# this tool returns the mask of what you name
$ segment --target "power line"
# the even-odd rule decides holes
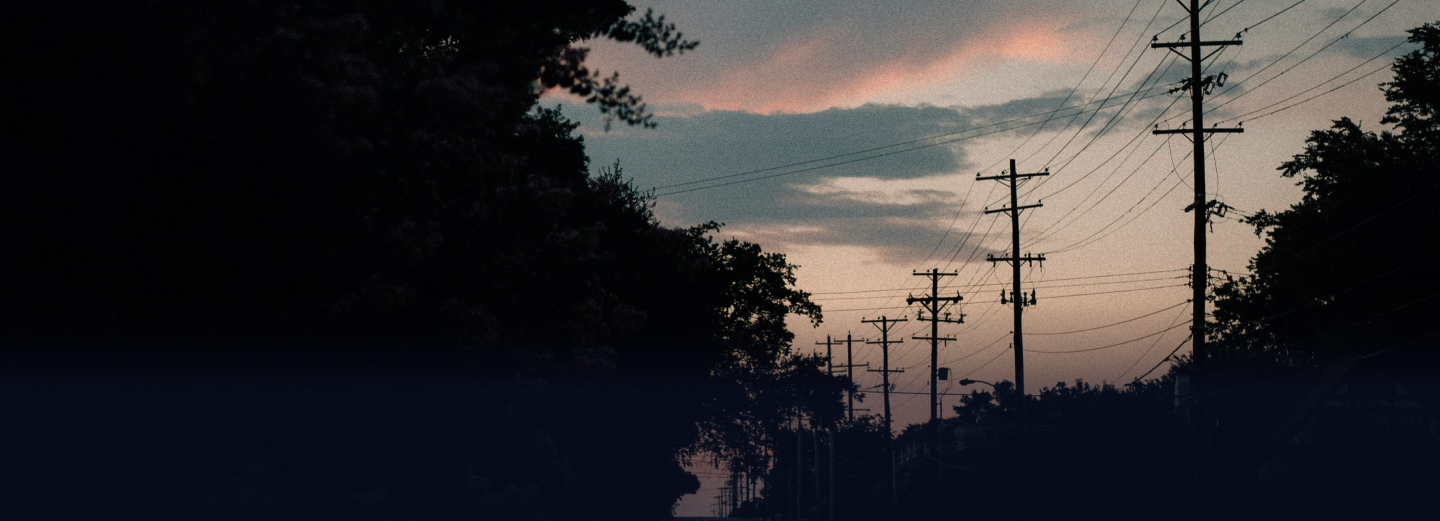
[[[1344,13],[1293,48],[1280,56],[1273,61],[1250,74],[1245,78],[1236,82],[1229,87],[1215,95],[1217,97],[1222,96],[1238,87],[1256,76],[1262,72],[1272,67],[1293,53],[1343,19],[1362,5],[1369,0],[1361,0]],[[1232,100],[1227,101],[1211,108],[1213,109],[1222,106]],[[1245,93],[1253,92],[1252,88]],[[1244,94],[1235,96],[1236,99]]]
[[[949,364],[957,362],[978,354],[988,349],[1001,340],[1008,336],[1013,332],[1006,332],[991,342],[969,354],[965,355],[945,361],[944,364]]]
[[[1210,16],[1203,21],[1199,24],[1203,27],[1204,25],[1228,12],[1238,6],[1244,3],[1245,0],[1239,0],[1230,6],[1223,10]]]
[[[1188,336],[1169,354],[1148,371],[1135,379],[1135,381],[1144,380],[1142,379],[1150,374],[1161,365],[1175,355],[1183,345],[1193,338],[1193,333]]]
[[[1080,114],[1077,113],[1068,121],[1066,123],[1064,127],[1063,127],[1049,139],[1046,143],[1042,145],[1029,155],[1020,160],[1028,163],[1033,157],[1052,143],[1071,126]],[[1100,107],[1097,107],[1096,111],[1088,118],[1085,123],[1081,125],[1080,129],[1077,129],[1076,134],[1072,135],[1070,139],[1060,149],[1056,151],[1056,154],[1042,164],[1049,166],[1056,156],[1066,148],[1083,130],[1099,111],[1104,108],[1103,102]],[[1143,38],[1144,34],[1153,23],[1155,19],[1162,10],[1157,8],[1156,12],[1137,38],[1137,42],[1143,42]],[[1139,61],[1141,55],[1137,55],[1135,60],[1131,65],[1130,69],[1127,69],[1126,74],[1116,83],[1115,87],[1111,89],[1112,96],[1114,92],[1124,80],[1124,77],[1128,77],[1130,70],[1133,70],[1134,65]],[[1108,84],[1110,80],[1118,70],[1118,66],[1115,70],[1111,71],[1110,75],[1102,82],[1099,88],[1103,90],[1104,86]],[[1122,56],[1120,64],[1124,64],[1125,59],[1134,51],[1134,47],[1133,43],[1131,49],[1127,50],[1124,56]],[[1140,86],[1143,88],[1145,83],[1148,82],[1149,76],[1147,76],[1146,80],[1142,81]],[[1119,29],[1117,29],[1116,37],[1120,33]],[[1130,15],[1127,15],[1126,22],[1128,22]],[[1133,16],[1134,7],[1132,7],[1131,13]],[[1028,197],[1030,195],[1028,191],[1025,195]],[[1106,48],[1108,51],[1109,45],[1108,43]],[[1078,82],[1076,88],[1078,89],[1079,85]],[[1099,60],[1099,57],[1097,57],[1097,64]],[[1089,72],[1088,70],[1086,76],[1088,76]],[[1107,97],[1107,100],[1113,98]],[[1157,71],[1159,67],[1157,63]],[[1138,7],[1138,2],[1135,7]],[[1127,100],[1126,104],[1130,103]],[[1114,38],[1112,36],[1112,43]],[[1124,24],[1122,23],[1121,29]],[[1152,70],[1152,76],[1154,73]],[[1084,79],[1082,78],[1082,84]],[[1132,101],[1133,99],[1133,93],[1132,95]]]
[[[1051,335],[1061,335],[1092,331],[1106,328],[1130,322],[1151,316],[1189,303],[1191,301],[1187,300],[1180,303],[1143,315],[1113,323],[1089,328],[1070,331],[1041,333],[1031,333],[1029,334],[1042,336]]]
[[[1073,156],[1060,167],[1056,167],[1057,173],[1061,167],[1066,166],[1076,157],[1085,150],[1098,139],[1102,135],[1108,131],[1110,123],[1113,122],[1120,113],[1124,112],[1126,107],[1134,100],[1133,94],[1130,99],[1125,102],[1116,113],[1114,117],[1113,115],[1100,130]],[[1051,158],[1041,163],[1043,165],[1048,166],[1052,165],[1057,157],[1077,138],[1100,111],[1103,107],[1103,103],[1102,106],[1093,111],[1084,123],[1077,129],[1075,134],[1071,136],[1069,140],[1056,151]],[[1137,55],[1125,72],[1110,91],[1110,97],[1113,97],[1114,93],[1124,81],[1124,78],[1128,77],[1130,73],[1139,62],[1142,56],[1144,56],[1143,47],[1138,47],[1142,50]],[[1163,58],[1157,65],[1155,69],[1142,81],[1141,86],[1143,87],[1144,83],[1159,70],[1164,61]],[[1143,33],[1137,40],[1136,45],[1132,45],[1131,49],[1127,51],[1126,56],[1135,51],[1137,46],[1144,42]],[[1152,24],[1161,11],[1157,6],[1156,14],[1152,18],[1150,22]],[[1035,190],[1032,189],[1026,193],[1027,198]],[[1034,154],[1023,159],[1028,162]],[[1113,77],[1114,73],[1119,71],[1118,67],[1116,70],[1111,72],[1111,77]],[[1102,84],[1102,89],[1104,84],[1108,84],[1109,78]],[[1043,185],[1043,181],[1039,184]],[[1149,24],[1146,27],[1148,30]],[[1040,152],[1037,149],[1036,153]]]
[[[1116,381],[1120,380],[1142,360],[1165,337],[1163,335],[1157,337],[1153,343],[1128,367],[1116,377]],[[1178,323],[1183,319],[1186,310],[1182,309],[1180,313],[1171,321],[1170,325],[1172,326]],[[1156,364],[1156,368],[1176,352],[1178,352],[1179,346],[1177,346],[1176,350]],[[1137,381],[1151,373],[1155,369],[1153,368],[1140,377],[1136,379]],[[1185,340],[1181,342],[1182,346],[1191,337],[1187,336]]]
[[[1213,112],[1235,100],[1253,92],[1297,67],[1327,49],[1331,46],[1346,38],[1353,32],[1366,24],[1398,3],[1401,0],[1394,0],[1373,15],[1362,22],[1340,37],[1320,48],[1273,76],[1265,80],[1258,85],[1250,88],[1245,92],[1210,108],[1206,112],[1208,113]]]
[[[1364,79],[1390,67],[1388,62],[1365,74],[1338,85],[1330,89],[1300,101],[1260,115],[1252,118],[1250,116],[1318,88],[1376,59],[1408,42],[1401,42],[1387,51],[1344,72],[1339,75],[1291,96],[1266,106],[1246,113],[1242,115],[1222,120],[1222,122],[1239,121],[1255,121],[1308,102]]]
[[[1184,183],[1184,178],[1180,176],[1175,184],[1143,210],[1128,221],[1112,229],[1110,227],[1121,221],[1128,214],[1141,204],[1157,189],[1164,183],[1164,178],[1130,208],[1100,229],[1088,236],[1069,245],[1053,251],[1060,252],[1073,251],[1098,242],[1111,235],[1120,229],[1136,221],[1171,193],[1176,188]],[[1229,138],[1229,134],[1221,138],[1213,147],[1218,150]],[[1193,150],[1183,155],[1181,160],[1188,158],[1193,154]],[[1176,173],[1176,168],[1172,167],[1169,173]]]
[[[1180,327],[1189,325],[1181,322],[1156,332],[1117,343],[1103,346],[1071,350],[1052,351],[1038,350],[1031,350],[1034,352],[1053,354],[1064,354],[1086,352],[1108,349],[1158,335]]]
[[[1114,185],[1111,190],[1093,203],[1073,219],[1064,224],[1060,224],[1063,220],[1081,206],[1116,173],[1118,173],[1126,160],[1139,148],[1138,144],[1126,157],[1107,178],[1100,183],[1078,204],[1053,224],[1040,232],[1032,240],[1032,245],[1051,237],[1078,222],[1081,218],[1097,207],[1122,187],[1147,164],[1153,159],[1163,145],[1158,146],[1122,180]]]
[[[995,355],[996,356],[991,359],[984,364],[975,368],[961,377],[962,379],[970,376],[981,370],[992,363],[997,360],[1014,346],[1008,346]]]
[[[1307,0],[1299,0],[1278,12],[1271,15],[1252,25],[1245,28],[1242,32],[1248,32],[1248,30],[1256,28],[1274,18],[1288,11],[1292,8],[1302,3]]]

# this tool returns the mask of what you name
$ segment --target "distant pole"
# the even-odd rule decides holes
[[[878,342],[867,342],[867,344],[879,344],[882,349],[882,370],[876,370],[870,369],[869,372],[880,372],[882,376],[882,387],[884,406],[883,423],[887,437],[893,436],[891,427],[890,392],[889,373],[905,372],[902,370],[890,370],[888,366],[888,345],[898,343],[902,343],[904,339],[893,341],[888,340],[888,333],[896,324],[908,321],[908,319],[890,319],[883,315],[879,320],[862,320],[862,323],[868,323],[875,324],[882,334],[882,340]]]
[[[832,336],[827,334],[826,342],[814,342],[818,345],[824,345],[826,348],[827,374],[832,375],[833,377],[835,367],[833,363],[832,346],[836,346],[842,343],[838,340],[832,340]]]
[[[869,367],[869,363],[861,364],[853,364],[853,344],[855,341],[851,333],[847,331],[847,337],[845,341],[847,358],[846,364],[842,367],[847,370],[847,374],[850,382],[851,388],[847,389],[847,415],[849,421],[854,421],[854,392],[853,388],[855,380],[853,370],[856,367]],[[859,339],[860,342],[865,343],[866,339]]]
[[[815,492],[814,497],[817,511],[820,505],[821,489],[821,485],[819,477],[819,454],[818,435],[812,430],[812,464]]]
[[[947,304],[957,304],[962,298],[958,293],[953,297],[939,297],[938,292],[939,277],[956,276],[955,272],[941,273],[936,267],[927,272],[912,272],[916,276],[925,276],[931,279],[932,289],[930,295],[922,297],[909,296],[906,300],[907,304],[921,303],[923,310],[917,316],[917,320],[931,322],[931,333],[930,337],[912,336],[915,340],[929,340],[931,345],[930,384],[930,422],[936,422],[938,415],[938,376],[938,343],[942,341],[947,342],[955,340],[954,337],[939,337],[938,332],[938,324],[942,322],[951,323],[963,323],[963,314],[954,320],[950,318],[951,313],[945,313],[944,319],[939,315]],[[930,311],[930,317],[926,317],[923,311]]]
[[[896,491],[896,453],[893,448],[890,451],[890,504],[893,505],[895,501],[900,501],[899,492]]]
[[[731,480],[731,495],[729,512],[733,513],[737,509],[739,508],[741,492],[741,484],[738,472],[732,471]]]
[[[1009,256],[997,257],[992,254],[987,255],[987,260],[993,263],[1000,262],[1009,262],[1012,266],[1012,289],[1010,299],[1014,305],[1013,322],[1013,348],[1015,359],[1015,381],[1018,398],[1018,411],[1022,437],[1026,430],[1026,390],[1024,377],[1022,315],[1024,306],[1035,304],[1035,297],[1033,293],[1027,297],[1021,290],[1020,264],[1028,262],[1032,264],[1036,261],[1043,263],[1045,256],[1020,255],[1019,215],[1022,210],[1044,206],[1039,203],[1022,206],[1018,205],[1017,188],[1022,179],[1049,175],[1048,171],[1023,174],[1017,174],[1015,159],[1010,159],[1008,175],[1004,174],[996,176],[983,177],[977,176],[977,180],[998,180],[1007,184],[1010,190],[1010,207],[992,210],[986,209],[985,214],[1006,212],[1011,218],[1012,236],[1012,248]],[[1002,305],[1006,300],[1002,289]]]
[[[847,390],[847,420],[854,422],[854,399],[853,384],[854,380],[853,371],[853,339],[851,333],[847,331],[846,348],[847,346],[847,362],[846,367],[847,371],[847,375],[851,383],[851,388]]]
[[[834,467],[835,461],[835,452],[834,429],[828,430],[829,474],[829,490],[828,499],[829,505],[828,509],[829,517],[829,521],[834,521],[835,478],[835,471]]]
[[[799,521],[801,517],[801,505],[802,501],[801,492],[803,485],[802,479],[803,474],[801,470],[803,462],[801,454],[802,453],[801,420],[797,415],[796,422],[796,461],[795,474],[796,478],[795,487],[795,495],[796,521]]]

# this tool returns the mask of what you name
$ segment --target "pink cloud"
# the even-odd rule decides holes
[[[867,42],[854,40],[845,27],[827,26],[788,40],[766,55],[719,72],[712,81],[687,86],[679,91],[677,98],[700,103],[708,109],[739,110],[761,113],[805,113],[838,106],[855,106],[881,92],[943,81],[961,68],[974,68],[977,72],[1010,60],[1019,60],[1057,63],[1070,56],[1073,48],[1065,41],[1077,36],[1058,32],[1069,20],[1037,19],[1028,21],[1023,27],[999,27],[960,39],[947,46],[936,46],[933,39],[916,38],[899,49],[873,51],[867,48]]]

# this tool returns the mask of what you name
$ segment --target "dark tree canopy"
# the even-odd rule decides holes
[[[1297,177],[1304,194],[1302,200],[1283,212],[1261,211],[1247,221],[1265,238],[1266,246],[1252,259],[1250,276],[1233,277],[1217,288],[1216,320],[1219,327],[1218,359],[1272,361],[1292,366],[1317,367],[1360,356],[1400,351],[1433,360],[1433,337],[1426,341],[1428,317],[1440,308],[1440,278],[1427,275],[1423,260],[1437,254],[1437,244],[1426,231],[1440,220],[1436,205],[1429,203],[1440,183],[1436,168],[1440,150],[1440,134],[1435,131],[1440,88],[1440,25],[1430,24],[1411,30],[1410,40],[1422,46],[1395,61],[1393,81],[1381,84],[1387,100],[1394,103],[1381,123],[1394,124],[1397,131],[1369,132],[1347,117],[1337,120],[1330,129],[1312,132],[1304,151],[1278,168],[1285,177]]]
[[[618,164],[594,174],[575,124],[537,103],[546,89],[564,89],[596,105],[617,124],[651,126],[643,101],[617,78],[586,68],[584,41],[597,37],[632,43],[659,58],[697,48],[661,16],[608,0],[595,2],[219,2],[46,3],[29,7],[3,49],[15,81],[6,122],[20,138],[6,145],[7,172],[0,180],[0,239],[10,254],[0,301],[0,360],[12,385],[4,403],[44,428],[24,432],[36,455],[11,468],[28,487],[4,491],[55,517],[138,516],[157,518],[658,519],[698,483],[678,463],[705,451],[763,467],[762,439],[797,412],[838,418],[840,383],[820,372],[818,360],[794,354],[784,320],[791,313],[819,323],[820,311],[795,285],[793,264],[750,243],[711,240],[719,226],[669,229],[654,219],[649,196],[626,183]],[[59,485],[75,474],[87,476],[67,492]]]

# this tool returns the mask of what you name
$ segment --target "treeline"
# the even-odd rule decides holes
[[[5,411],[3,511],[17,519],[666,519],[677,499],[699,485],[680,465],[705,452],[750,466],[765,465],[758,448],[791,416],[838,417],[843,383],[822,373],[818,360],[793,352],[784,319],[822,320],[783,255],[720,236],[718,224],[675,230],[656,221],[647,194],[628,184],[619,165],[591,166],[575,124],[537,102],[547,88],[567,91],[600,108],[615,124],[648,127],[651,113],[617,77],[586,68],[584,40],[609,38],[662,58],[695,50],[674,25],[619,1],[553,2],[244,1],[240,2],[27,3],[3,36],[12,95],[7,111],[6,173],[0,177],[0,227],[7,258],[0,295],[0,410]]]

